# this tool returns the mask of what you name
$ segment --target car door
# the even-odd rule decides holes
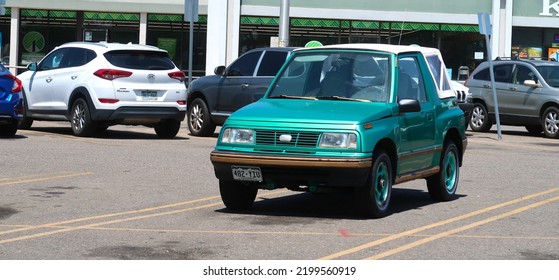
[[[535,72],[525,65],[516,65],[514,70],[512,82],[506,94],[503,92],[499,98],[500,113],[507,116],[513,121],[521,121],[520,117],[524,117],[539,118],[539,112],[541,104],[538,101],[541,96],[542,89],[539,87],[534,88],[534,87],[525,86],[523,81],[530,80],[538,83],[538,78]]]
[[[282,66],[286,60],[290,52],[271,50],[266,50],[263,55],[260,62],[257,65],[257,69],[256,76],[249,85],[251,100],[249,100],[251,103],[256,101],[263,97],[273,79],[279,71]]]
[[[68,103],[70,95],[76,87],[76,83],[86,78],[83,74],[83,65],[87,62],[88,52],[94,52],[86,49],[76,48],[67,48],[64,56],[60,64],[60,67],[54,72],[56,72],[51,83],[52,91],[51,95],[52,97],[52,108],[55,110],[59,110],[63,111],[73,105]]]
[[[222,76],[219,82],[217,95],[218,97],[216,107],[217,111],[221,113],[229,114],[246,105],[252,103],[252,98],[250,85],[252,84],[255,78],[257,66],[261,59],[263,51],[254,51],[241,56],[226,69],[224,76]]]
[[[399,119],[399,158],[398,175],[402,175],[410,172],[428,168],[431,166],[434,154],[436,149],[435,144],[436,133],[435,118],[435,107],[426,93],[425,84],[425,79],[430,77],[425,77],[421,69],[418,56],[410,54],[408,55],[401,55],[398,59],[398,69],[397,96],[398,100],[405,99],[415,99],[420,102],[421,110],[418,112],[412,112],[400,114]]]
[[[29,83],[29,88],[25,95],[28,107],[31,111],[51,111],[55,110],[56,106],[53,106],[53,96],[52,98],[53,90],[53,81],[55,81],[62,67],[61,63],[68,51],[65,47],[54,51],[49,54],[37,65],[37,69],[31,76]]]
[[[498,65],[494,66],[494,72],[495,86],[497,97],[497,104],[499,107],[499,112],[502,121],[506,121],[511,112],[511,108],[508,107],[511,102],[510,98],[513,97],[510,93],[510,89],[512,85],[513,64],[508,63],[506,64]],[[489,80],[489,86],[487,91],[488,95],[488,101],[487,103],[489,112],[494,115],[495,111],[495,101],[493,98]]]

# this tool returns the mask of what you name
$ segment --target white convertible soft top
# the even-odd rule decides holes
[[[317,47],[312,48],[315,49],[346,49],[367,50],[371,50],[396,54],[416,52],[420,52],[429,66],[429,70],[438,90],[438,94],[440,98],[447,98],[456,96],[451,86],[445,64],[441,54],[439,50],[435,48],[423,47],[416,45],[397,45],[381,44],[355,43],[353,44],[340,44]]]

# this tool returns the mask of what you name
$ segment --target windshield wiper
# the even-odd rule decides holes
[[[325,100],[336,100],[353,101],[366,102],[370,102],[370,100],[361,99],[344,97],[340,96],[319,96],[318,99]]]
[[[317,100],[317,98],[316,97],[306,96],[294,96],[282,94],[283,95],[275,96],[271,96],[268,98],[275,98],[292,99],[298,99],[313,100]]]

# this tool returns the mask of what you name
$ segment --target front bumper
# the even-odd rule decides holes
[[[221,180],[233,180],[232,166],[241,166],[260,167],[263,178],[262,187],[268,188],[295,187],[301,186],[318,187],[353,187],[362,186],[366,183],[372,164],[372,160],[370,157],[364,158],[333,158],[294,156],[263,154],[256,155],[231,152],[219,151],[214,150],[210,155],[210,159],[214,167],[216,177]]]

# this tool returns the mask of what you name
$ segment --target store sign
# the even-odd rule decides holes
[[[543,12],[538,15],[545,16],[553,16],[552,9],[555,13],[555,17],[559,15],[559,0],[542,0],[542,7],[543,5],[542,11]],[[553,3],[551,2],[554,1]]]

